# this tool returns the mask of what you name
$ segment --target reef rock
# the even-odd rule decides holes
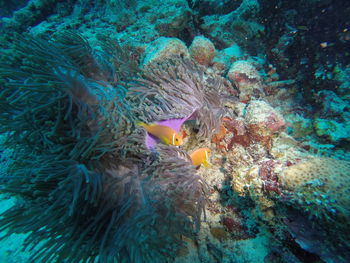
[[[134,47],[139,47],[151,42],[160,37],[180,37],[182,33],[188,29],[191,31],[190,20],[192,12],[186,0],[178,0],[160,1],[147,0],[143,1],[112,1],[117,3],[117,9],[112,14],[108,14],[108,9],[112,4],[107,5],[105,12],[100,12],[104,5],[94,12],[96,16],[97,13],[106,20],[115,20],[112,22],[117,30],[116,38],[122,43]],[[124,6],[132,3],[132,7]],[[101,30],[105,30],[106,26],[111,24],[109,23]],[[85,23],[91,23],[89,20]]]
[[[226,72],[229,68],[232,63],[243,57],[243,52],[240,47],[236,44],[233,45],[218,52],[217,52],[213,60],[213,68],[214,68],[220,72]]]
[[[208,39],[202,36],[196,36],[193,41],[189,49],[190,54],[193,59],[199,63],[199,64],[209,66],[207,65],[211,64],[213,57],[214,59],[215,51],[215,47],[213,43]]]
[[[254,66],[250,62],[242,60],[238,60],[232,64],[229,70],[227,75],[230,80],[233,81],[238,88],[240,92],[240,101],[245,102],[249,101],[253,97],[259,97],[263,92],[263,88],[262,79],[260,75]]]
[[[227,14],[221,15],[208,15],[203,17],[204,22],[201,26],[202,29],[214,39],[221,43],[224,47],[228,47],[236,43],[243,45],[257,34],[259,30],[263,30],[263,27],[254,20],[259,10],[259,6],[258,1],[254,0],[244,0],[238,8]]]
[[[281,131],[285,124],[283,117],[272,107],[267,103],[263,101],[258,100],[254,100],[249,103],[246,110],[245,121],[245,125],[247,130],[250,137],[253,141],[258,142],[267,148],[271,148],[270,147],[271,140],[273,135]]]
[[[156,62],[160,62],[166,60],[166,59],[174,56],[178,56],[189,57],[189,53],[187,48],[185,44],[180,40],[176,38],[173,38],[161,37],[149,44],[145,51],[145,55],[142,59],[142,66],[144,67]]]
[[[314,118],[314,125],[315,131],[318,136],[323,137],[328,140],[332,143],[334,144],[338,144],[343,140],[349,140],[350,126],[349,127],[350,121],[350,120],[346,122],[339,122],[335,120],[329,119],[316,118],[315,120]]]

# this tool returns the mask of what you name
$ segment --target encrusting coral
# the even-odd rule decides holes
[[[309,156],[295,161],[278,174],[278,181],[280,185],[281,192],[280,203],[284,208],[285,223],[297,242],[308,250],[325,258],[331,258],[338,262],[348,262],[350,257],[348,246],[350,229],[350,212],[349,207],[350,201],[349,197],[350,161],[313,156]]]
[[[337,217],[344,227],[348,224],[350,217],[349,204],[350,200],[348,197],[350,178],[350,162],[348,161],[325,158],[309,158],[309,159],[291,166],[284,170],[279,176],[279,181],[282,187],[290,192],[292,198],[292,202],[297,202],[315,217],[320,218],[325,218],[326,221],[330,221],[334,227],[334,222],[332,218]]]
[[[31,257],[31,262],[62,262],[65,258],[72,262],[149,262],[164,262],[164,258],[171,258],[182,245],[181,237],[194,238],[194,233],[198,230],[207,192],[207,185],[196,172],[187,153],[173,146],[156,145],[154,152],[147,150],[144,143],[145,132],[135,126],[136,121],[153,122],[157,120],[182,117],[192,114],[199,122],[200,135],[210,136],[215,130],[221,115],[220,96],[217,90],[209,90],[213,86],[220,87],[221,81],[209,76],[188,60],[174,60],[149,68],[142,73],[136,72],[133,63],[124,61],[124,72],[120,72],[121,62],[125,57],[117,43],[105,41],[98,51],[92,49],[84,38],[73,32],[58,33],[52,41],[25,36],[15,36],[11,45],[1,53],[0,75],[1,79],[0,100],[1,109],[0,114],[1,133],[6,134],[5,146],[14,150],[14,159],[5,176],[1,178],[1,192],[18,197],[18,203],[3,213],[0,218],[1,231],[8,230],[7,235],[14,233],[29,233],[25,243],[27,248],[37,251]],[[131,79],[138,74],[143,77]]]

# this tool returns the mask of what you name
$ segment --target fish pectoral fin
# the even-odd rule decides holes
[[[160,139],[163,144],[170,144],[170,142],[168,138],[164,136],[163,135]]]
[[[147,124],[143,122],[140,121],[135,123],[137,125],[135,126],[140,126],[145,128]]]
[[[207,168],[210,166],[207,160],[206,159],[203,163],[204,167]]]

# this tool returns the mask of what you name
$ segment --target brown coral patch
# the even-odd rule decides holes
[[[271,147],[272,133],[269,133],[267,129],[264,129],[264,127],[262,127],[262,124],[249,124],[247,127],[249,134],[249,138],[254,141],[257,142],[258,142],[262,145],[267,149],[270,149]]]
[[[233,136],[230,141],[227,145],[227,149],[230,151],[235,143],[240,144],[245,147],[249,146],[251,142],[251,141],[247,132],[243,121],[239,120],[233,120],[227,117],[223,118],[223,124],[226,129],[233,134]]]
[[[263,184],[262,185],[263,189],[262,190],[266,192],[274,192],[280,196],[281,192],[278,182],[278,178],[276,174],[274,172],[275,162],[272,160],[267,160],[262,163],[259,170],[259,175],[261,180],[263,180]]]
[[[224,149],[226,148],[223,143],[223,141],[227,132],[227,130],[223,124],[221,124],[218,129],[219,131],[215,134],[213,136],[211,140],[212,143],[215,143],[218,149]]]
[[[242,240],[247,239],[252,237],[247,233],[247,232],[245,227],[238,220],[231,217],[228,217],[224,216],[221,221],[222,225],[224,225],[225,229],[230,233],[231,233],[232,238],[238,240]]]

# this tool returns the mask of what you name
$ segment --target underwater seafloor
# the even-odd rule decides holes
[[[120,0],[33,0],[29,1],[0,1],[0,126],[1,140],[0,195],[0,263],[48,262],[65,263],[96,262],[151,263],[156,262],[197,263],[300,263],[350,263],[350,2],[325,0],[295,1],[269,0]],[[153,138],[146,130],[146,124],[156,124]],[[203,153],[196,164],[192,153],[198,149]],[[177,148],[174,135],[181,137],[183,143]]]

